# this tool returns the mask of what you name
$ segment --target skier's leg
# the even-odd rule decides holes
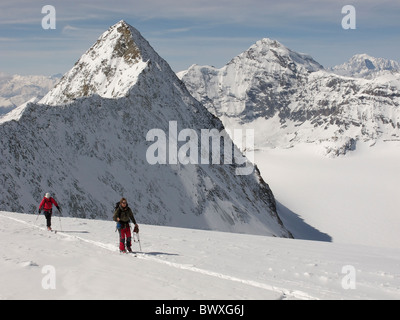
[[[119,247],[120,251],[124,251],[125,249],[125,237],[123,229],[122,228],[118,230],[119,232],[120,239],[120,243]]]
[[[51,227],[51,212],[47,211],[45,211],[45,212],[46,224],[47,228],[50,229]]]
[[[129,224],[126,229],[126,244],[128,251],[131,251],[131,232]]]

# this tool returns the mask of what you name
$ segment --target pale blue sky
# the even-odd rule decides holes
[[[320,63],[327,67],[345,62],[354,54],[363,53],[400,61],[400,0],[361,0],[353,1],[331,0],[297,0],[281,1],[259,0],[151,0],[144,1],[120,0],[113,1],[99,0],[92,1],[84,0],[77,1],[2,0],[0,7],[0,72],[15,74],[40,74],[51,75],[68,71],[85,51],[96,41],[98,37],[112,25],[123,19],[139,30],[155,49],[171,66],[175,72],[188,68],[191,64],[210,65],[221,67],[234,57],[247,49],[258,40],[265,37],[276,39],[293,50],[309,54]],[[343,30],[341,23],[344,16],[341,11],[343,6],[351,4],[356,8],[356,30]],[[44,16],[41,12],[43,5],[53,5],[56,10],[56,30],[44,30],[41,23]]]

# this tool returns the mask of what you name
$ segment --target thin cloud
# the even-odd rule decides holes
[[[69,25],[65,25],[67,26],[64,26],[62,30],[62,34],[67,35],[74,34],[82,29],[80,28]]]
[[[167,19],[180,21],[187,20],[203,21],[205,23],[215,22],[222,23],[236,23],[257,26],[277,26],[289,23],[293,24],[307,22],[311,23],[332,22],[340,23],[342,15],[341,8],[345,5],[349,4],[347,0],[334,1],[330,0],[290,0],[282,1],[260,0],[199,0],[195,1],[179,0],[151,0],[139,2],[124,0],[113,2],[102,0],[98,0],[94,2],[76,1],[57,1],[53,4],[57,12],[57,21],[69,24],[74,21],[115,20],[115,23],[122,18],[137,20]],[[397,14],[400,10],[400,1],[394,0],[353,0],[352,4],[356,7],[359,19],[368,20],[370,27],[388,23],[400,26],[400,19],[396,19]],[[0,5],[0,24],[38,24],[44,16],[40,11],[44,3],[28,0],[15,0],[13,1],[3,1]],[[388,20],[388,16],[394,18]]]
[[[0,37],[0,42],[14,42],[19,40],[18,38],[14,38]]]
[[[340,9],[345,5],[349,4],[349,0],[290,0],[282,1],[260,0],[151,0],[145,1],[119,0],[113,3],[107,0],[85,1],[87,0],[52,1],[52,5],[56,8],[57,20],[57,30],[45,32],[41,27],[42,14],[40,9],[48,2],[27,0],[3,0],[0,4],[0,42],[4,44],[1,51],[2,57],[7,55],[7,59],[0,61],[8,69],[19,67],[8,53],[14,50],[32,52],[41,48],[50,54],[62,52],[67,48],[75,52],[83,53],[111,25],[123,19],[138,29],[150,42],[160,54],[178,70],[193,63],[221,65],[249,47],[256,41],[264,37],[276,39],[289,47],[294,44],[293,50],[299,49],[314,56],[318,53],[319,57],[339,56],[349,52],[357,51],[358,46],[364,49],[365,45],[362,40],[368,38],[372,45],[385,36],[386,45],[376,48],[381,50],[380,56],[387,56],[386,52],[398,52],[400,21],[397,16],[400,11],[400,0],[351,0],[357,11],[357,31],[344,32],[341,27],[342,14]],[[335,45],[340,38],[352,38],[343,48]],[[73,60],[80,57],[74,54]]]

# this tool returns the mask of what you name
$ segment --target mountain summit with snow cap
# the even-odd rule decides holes
[[[124,97],[136,82],[140,73],[146,68],[147,64],[150,60],[158,60],[157,55],[146,41],[137,30],[122,20],[121,20],[102,35],[90,49],[76,62],[74,67],[67,73],[63,77],[57,86],[46,95],[39,103],[54,105],[67,103],[79,98],[97,94],[98,95],[105,98],[117,98]]]

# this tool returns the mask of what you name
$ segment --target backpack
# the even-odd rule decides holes
[[[116,221],[116,217],[115,213],[118,208],[119,208],[119,204],[121,203],[117,202],[114,207],[114,212],[113,210],[114,216],[113,214],[113,219],[116,223],[116,230],[117,230],[121,229],[121,225],[120,223]],[[117,214],[118,216],[119,211]]]
[[[48,198],[44,197],[44,204],[43,206],[44,210],[48,210],[52,211],[52,209],[45,209],[45,207],[49,202],[51,207],[52,205],[52,203],[51,198]]]

